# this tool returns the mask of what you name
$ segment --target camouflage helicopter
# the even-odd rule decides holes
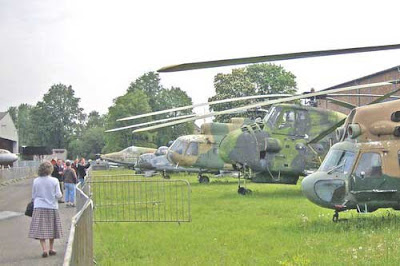
[[[220,142],[227,133],[231,131],[239,128],[245,123],[251,123],[250,119],[237,117],[231,119],[231,123],[204,123],[201,127],[200,134],[192,135],[187,135],[179,137],[173,142],[166,157],[159,157],[154,153],[142,155],[138,164],[142,165],[139,168],[149,171],[161,170],[163,168],[167,169],[162,172],[163,176],[167,176],[167,172],[194,172],[198,173],[198,179],[200,183],[209,183],[209,177],[203,173],[220,174],[220,170],[228,173],[234,170],[231,164],[226,164],[221,158],[218,153],[218,149]],[[292,95],[286,94],[271,94],[265,95],[248,96],[230,99],[227,99],[181,107],[144,114],[118,119],[118,121],[131,120],[164,113],[178,111],[206,105],[210,105],[227,102],[265,98],[287,97]],[[142,123],[108,130],[105,132],[113,132],[151,124],[160,124],[155,127],[160,127],[161,122],[168,122],[161,125],[165,125],[169,123],[175,123],[170,121],[180,119],[189,119],[195,116],[194,114]],[[132,132],[138,132],[145,131],[146,129],[140,128]],[[258,108],[255,112],[261,112],[266,111]],[[170,168],[170,162],[174,165],[175,169]]]
[[[306,110],[299,108],[292,110],[277,106],[273,108],[268,116],[264,119],[263,123],[255,123],[228,134],[221,142],[219,153],[226,163],[231,163],[238,168],[255,170],[256,174],[252,181],[265,182],[292,183],[297,182],[298,174],[314,164],[317,157],[320,163],[321,159],[328,149],[327,138],[331,146],[333,138],[328,135],[332,128],[340,126],[343,122],[339,114],[329,114],[315,110]],[[158,72],[171,72],[243,64],[256,63],[270,61],[286,60],[303,58],[367,52],[394,49],[400,49],[400,44],[330,50],[314,51],[242,58],[189,63],[164,67]],[[322,126],[314,123],[315,127],[309,128],[313,121],[323,121]],[[222,111],[212,115],[228,113],[234,109]],[[344,106],[348,104],[336,100],[335,102]],[[316,97],[324,94],[316,95],[311,93],[308,97]],[[307,117],[306,113],[319,115]],[[182,123],[193,119],[182,119]],[[264,105],[279,103],[273,101]],[[287,101],[294,100],[289,97]],[[172,122],[168,125],[172,125],[176,122]],[[380,99],[385,99],[388,95]],[[336,124],[332,125],[336,120]],[[149,127],[154,129],[157,127]]]
[[[202,118],[214,115],[224,114],[258,106],[273,105],[264,120],[245,125],[225,133],[214,147],[213,160],[195,161],[203,168],[211,167],[210,161],[217,163],[220,159],[228,168],[230,164],[233,170],[239,170],[246,178],[250,178],[253,182],[291,184],[296,184],[300,175],[304,175],[306,170],[317,169],[334,141],[332,130],[343,124],[346,115],[336,112],[313,107],[290,104],[278,104],[280,103],[345,91],[385,85],[393,85],[392,81],[372,84],[355,86],[327,91],[316,92],[303,95],[296,95],[282,99],[267,101],[213,113],[197,117]],[[178,141],[168,149],[168,159],[175,163],[190,161],[192,149],[197,149],[194,136],[183,136],[182,139],[187,141],[185,145]],[[139,132],[164,127],[167,123],[150,127],[138,129],[132,132]],[[394,92],[378,97],[377,102],[390,97]],[[239,185],[238,193],[245,194],[249,191]],[[181,122],[176,120],[173,124]],[[338,104],[347,105],[336,101]],[[197,118],[189,118],[193,120]],[[212,125],[217,123],[209,123]]]
[[[294,108],[294,106],[278,106],[271,110],[275,115],[270,115],[261,123],[257,123],[229,133],[221,141],[218,153],[225,162],[244,172],[249,169],[254,170],[257,181],[262,182],[293,183],[297,182],[298,176],[311,164],[315,165],[318,157],[319,162],[328,149],[327,141],[321,142],[326,136],[325,131],[333,127],[337,127],[343,123],[343,115],[336,113],[328,114],[328,111]],[[258,57],[234,59],[185,64],[163,68],[158,72],[178,71],[238,64],[244,64],[267,61],[284,60],[308,57],[374,51],[400,48],[400,45],[388,45],[386,46],[379,46],[308,52]],[[289,97],[283,100],[274,100],[195,117],[187,118],[176,121],[132,131],[137,132],[154,129],[222,114],[230,113],[251,108],[269,105],[306,98],[314,97],[330,93],[360,89],[367,86],[356,86],[327,92],[311,93],[307,95],[300,95]],[[266,122],[272,121],[282,123],[275,129],[270,128]],[[302,130],[291,130],[291,126],[302,125],[305,123]],[[312,117],[315,121],[314,126],[318,125],[319,130],[314,129],[308,130],[312,123]],[[378,83],[373,86],[390,85],[393,83]],[[272,134],[276,136],[283,134],[282,138],[271,138]],[[333,139],[328,136],[330,145]],[[320,121],[324,122],[321,127]],[[171,154],[169,158],[174,159]],[[169,150],[173,153],[173,148]]]
[[[133,167],[135,166],[140,155],[145,154],[143,153],[155,152],[156,150],[157,149],[143,147],[131,146],[130,146],[118,152],[115,152],[106,154],[102,154],[101,153],[100,158],[107,161],[119,164],[128,166],[129,167]]]
[[[188,168],[177,166],[169,161],[167,157],[168,146],[160,146],[155,153],[147,153],[140,155],[137,163],[134,170],[138,171],[143,172],[145,176],[151,176],[157,173],[157,172],[161,173],[162,177],[165,179],[170,179],[169,173],[187,172],[192,173],[199,173],[201,169],[190,167],[192,168]]]
[[[341,211],[355,209],[359,212],[372,212],[380,208],[392,208],[400,211],[400,100],[365,106],[353,109],[347,118],[344,126],[337,129],[336,134],[340,142],[333,145],[318,171],[306,177],[302,182],[302,189],[305,196],[311,201],[317,205],[335,210],[333,221],[337,221]]]

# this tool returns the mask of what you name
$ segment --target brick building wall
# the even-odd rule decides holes
[[[400,80],[400,65],[395,67],[391,68],[363,77],[347,82],[331,87],[326,90],[344,87],[367,84],[380,82],[394,80]],[[361,89],[347,92],[340,94],[385,94],[391,91],[396,88],[400,88],[400,84],[395,85]],[[355,97],[347,96],[337,96],[339,97],[334,97],[335,99],[350,103],[357,106],[362,106],[367,104],[373,101],[377,97],[363,97],[359,96]],[[318,100],[318,107],[338,111],[347,114],[351,111],[346,108],[337,105],[326,100]],[[400,92],[397,92],[394,96],[400,96]]]

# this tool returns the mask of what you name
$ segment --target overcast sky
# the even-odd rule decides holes
[[[399,22],[399,1],[235,1],[188,1],[165,0],[155,1],[108,1],[0,0],[0,112],[23,103],[36,104],[53,84],[60,83],[72,86],[86,113],[95,110],[104,114],[114,98],[124,94],[130,83],[143,74],[168,65],[188,62],[303,51],[400,43]],[[400,65],[400,51],[391,51],[277,62],[296,75],[300,91],[308,90],[312,87],[318,90],[395,66]],[[160,74],[161,82],[165,87],[175,86],[185,90],[195,103],[204,102],[215,93],[213,86],[213,77],[219,72],[230,73],[231,67]]]

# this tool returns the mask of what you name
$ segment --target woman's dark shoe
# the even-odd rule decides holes
[[[50,256],[58,254],[55,252],[57,251],[52,250],[50,250],[49,253]]]
[[[42,258],[44,258],[48,257],[48,253],[47,252],[43,252],[42,254]]]

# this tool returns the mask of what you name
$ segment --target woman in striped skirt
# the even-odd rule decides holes
[[[41,256],[45,258],[49,255],[54,255],[57,253],[54,249],[54,239],[59,239],[62,235],[61,223],[58,210],[58,199],[62,198],[62,194],[60,190],[58,179],[50,176],[53,171],[53,167],[51,163],[46,161],[39,166],[38,173],[39,177],[34,179],[32,190],[32,198],[34,202],[34,209],[30,226],[29,235],[30,238],[39,239],[43,252]],[[47,249],[46,243],[46,239],[49,239],[49,249]]]

